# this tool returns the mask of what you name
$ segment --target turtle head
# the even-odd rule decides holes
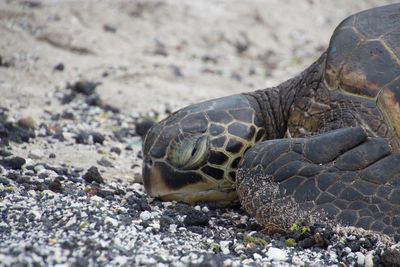
[[[258,106],[245,95],[233,95],[192,105],[179,110],[150,128],[144,139],[143,146],[143,178],[146,191],[150,196],[157,197],[166,200],[180,200],[191,203],[202,201],[216,202],[222,205],[228,204],[236,198],[235,185],[235,178],[237,166],[246,149],[263,139],[265,132],[262,121],[259,117]]]

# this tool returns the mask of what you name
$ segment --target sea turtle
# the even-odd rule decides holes
[[[344,224],[382,232],[400,240],[400,4],[393,4],[360,12],[345,19],[334,31],[328,48],[317,61],[296,77],[272,88],[224,97],[188,106],[176,112],[153,126],[145,136],[143,144],[143,176],[145,189],[149,195],[166,200],[182,200],[187,202],[210,201],[226,205],[238,198],[247,212],[263,224],[280,223],[283,214],[294,217],[294,212],[318,212]]]

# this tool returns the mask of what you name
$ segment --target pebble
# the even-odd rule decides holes
[[[365,267],[372,267],[374,266],[373,257],[373,252],[371,251],[372,252],[368,252],[365,257],[364,262],[365,260]]]
[[[71,89],[79,93],[81,93],[87,96],[88,96],[92,95],[95,91],[96,87],[101,83],[96,82],[84,81],[79,81],[72,85]]]
[[[55,65],[53,69],[57,71],[63,71],[65,67],[63,63],[57,63],[59,64]]]
[[[6,186],[10,184],[10,181],[7,179],[3,177],[0,177],[0,183]]]
[[[98,164],[104,167],[114,167],[114,166],[110,161],[103,157],[101,159],[97,161]]]
[[[1,165],[7,169],[14,169],[16,170],[21,169],[21,168],[26,162],[25,158],[19,157],[18,156],[16,157],[7,158],[0,160],[0,165]]]
[[[75,136],[74,137],[74,138],[77,144],[89,144],[89,136],[90,136],[88,132],[82,131],[81,131]]]
[[[356,252],[357,264],[359,266],[364,266],[365,262],[365,256],[364,254],[360,252]]]
[[[29,158],[34,159],[39,159],[43,158],[44,155],[44,151],[42,150],[31,150],[28,155]]]
[[[104,32],[105,31],[113,33],[116,33],[117,29],[115,26],[108,24],[107,24],[103,25]]]
[[[286,252],[281,249],[273,247],[270,247],[268,250],[267,255],[269,260],[276,261],[285,261],[286,259]]]
[[[231,242],[232,241],[222,241],[220,242],[221,252],[226,255],[230,253],[229,246]]]
[[[117,220],[109,216],[107,216],[104,221],[105,224],[110,223],[113,227],[117,227],[119,224]]]
[[[151,213],[148,211],[144,211],[140,213],[140,219],[144,221],[149,220],[151,217]]]
[[[96,182],[100,184],[104,183],[103,177],[102,177],[97,168],[98,167],[93,166],[88,169],[88,170],[82,177],[85,181],[89,183]]]
[[[29,116],[30,117],[25,117],[20,119],[17,121],[17,125],[22,128],[30,130],[34,130],[36,127],[36,122],[33,118]]]
[[[54,180],[48,184],[48,188],[52,191],[56,193],[62,193],[63,191],[61,183],[59,180],[56,179]]]
[[[117,147],[112,147],[110,150],[110,152],[116,153],[118,155],[122,154],[121,153],[121,149]]]
[[[186,227],[191,226],[207,226],[209,221],[209,218],[202,212],[194,209],[190,209],[184,220],[184,224]]]
[[[96,143],[103,144],[103,143],[105,139],[104,135],[100,133],[94,132],[91,133],[93,140],[93,142]]]

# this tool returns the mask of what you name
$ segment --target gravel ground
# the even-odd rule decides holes
[[[30,152],[26,158],[14,155],[13,147],[19,145],[27,148],[33,142],[45,143],[49,146],[62,143],[67,146],[87,146],[105,156],[97,163],[104,168],[113,168],[113,162],[122,157],[140,157],[140,151],[135,153],[133,147],[141,141],[136,132],[120,130],[112,131],[89,132],[79,129],[86,125],[95,125],[107,122],[113,125],[136,123],[137,131],[144,131],[146,124],[141,120],[127,119],[114,108],[87,104],[95,92],[88,94],[76,92],[77,85],[60,92],[60,102],[76,93],[75,97],[66,105],[73,108],[70,113],[64,112],[60,116],[48,114],[51,119],[37,122],[27,119],[21,119],[15,122],[9,121],[8,110],[2,109],[0,115],[1,156],[0,165],[0,266],[7,266],[209,266],[295,266],[299,265],[322,266],[381,266],[394,257],[385,252],[391,243],[379,236],[352,229],[340,230],[323,225],[297,226],[289,233],[279,233],[269,236],[262,233],[262,228],[239,207],[219,209],[205,204],[195,206],[174,202],[164,202],[146,197],[141,184],[132,180],[128,182],[118,179],[106,181],[96,166],[86,169],[76,166],[47,164],[43,157],[56,157],[56,153],[41,156],[42,151]]]
[[[252,0],[245,4],[240,1],[165,1],[4,1],[0,1],[0,162],[0,266],[267,266],[393,266],[400,257],[395,244],[384,237],[354,229],[321,225],[297,226],[289,233],[264,235],[260,226],[239,207],[221,209],[205,204],[194,206],[173,202],[164,202],[146,197],[141,182],[141,137],[153,120],[163,118],[179,107],[202,100],[273,85],[292,76],[309,64],[325,49],[332,31],[340,20],[356,11],[392,1],[303,1],[271,1]],[[288,15],[292,20],[282,19],[282,14]]]

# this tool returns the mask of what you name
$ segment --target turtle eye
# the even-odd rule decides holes
[[[201,165],[205,160],[208,156],[209,152],[209,137],[206,135],[185,135],[183,136],[178,136],[172,144],[168,154],[168,158],[171,164],[177,168],[186,169],[192,169]]]

